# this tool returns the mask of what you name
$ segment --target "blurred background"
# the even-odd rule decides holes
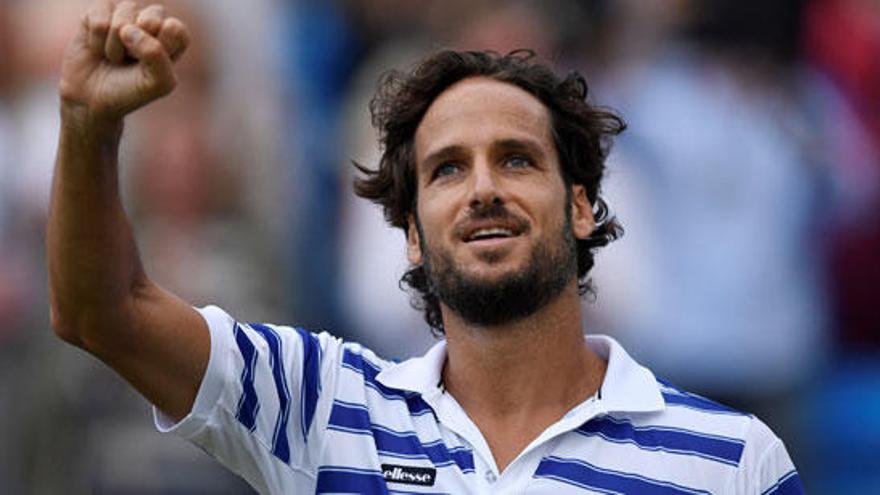
[[[385,69],[406,67],[430,50],[449,47],[501,51],[530,46],[560,71],[579,70],[587,76],[593,101],[618,110],[630,124],[611,155],[604,195],[628,232],[599,255],[594,275],[598,296],[585,300],[585,331],[615,335],[635,357],[672,382],[760,415],[786,442],[810,494],[880,494],[880,0],[421,0],[249,0],[168,0],[166,9],[191,25],[195,44],[179,65],[180,85],[172,96],[128,118],[122,152],[125,198],[148,270],[156,281],[197,305],[219,304],[240,320],[290,323],[364,342],[389,358],[421,354],[432,342],[429,331],[396,284],[405,267],[403,234],[386,228],[378,209],[351,194],[352,160],[375,167],[378,155],[367,108],[377,78]],[[154,433],[149,405],[100,363],[55,338],[48,323],[44,236],[49,189],[59,122],[56,86],[62,52],[88,2],[84,0],[0,0],[0,494],[123,494],[252,493],[248,487],[184,441]]]

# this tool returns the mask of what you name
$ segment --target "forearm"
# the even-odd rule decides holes
[[[146,282],[130,226],[119,197],[117,156],[122,122],[98,125],[89,121],[84,112],[66,107],[62,111],[62,121],[48,222],[47,245],[53,324],[61,336],[80,345],[87,345],[88,331],[100,331],[100,327],[119,327],[135,291]]]
[[[181,418],[189,411],[207,365],[210,345],[207,327],[200,315],[186,302],[154,285],[144,274],[130,226],[119,197],[117,157],[124,116],[172,91],[176,81],[172,62],[185,51],[189,38],[185,25],[174,17],[165,17],[161,5],[139,8],[136,3],[96,0],[66,49],[59,85],[62,121],[48,222],[47,243],[52,324],[60,337],[89,351],[118,372],[154,404],[173,417]]]

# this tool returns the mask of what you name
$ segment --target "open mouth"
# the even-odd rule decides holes
[[[528,224],[523,221],[517,221],[510,219],[509,221],[489,220],[471,222],[463,227],[460,238],[464,243],[489,243],[498,242],[517,237],[525,233],[528,229]]]
[[[486,228],[480,228],[474,231],[464,239],[466,242],[470,242],[494,239],[500,239],[514,237],[517,235],[512,229],[499,227],[490,227]]]

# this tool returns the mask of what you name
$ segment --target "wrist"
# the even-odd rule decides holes
[[[74,137],[86,143],[101,146],[117,146],[122,133],[123,118],[103,117],[96,116],[87,106],[81,104],[62,102],[60,109],[61,119],[61,131],[62,135]]]

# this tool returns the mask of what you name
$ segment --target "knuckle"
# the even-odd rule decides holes
[[[163,16],[163,12],[161,6],[155,5],[151,5],[143,9],[138,13],[138,19],[149,19],[160,22]]]
[[[177,35],[186,31],[186,28],[182,21],[174,17],[169,17],[164,20],[163,24],[162,29],[170,34]]]
[[[90,21],[90,30],[96,34],[103,35],[109,32],[111,26],[109,21],[106,19],[94,19]]]
[[[138,19],[137,24],[141,28],[151,32],[154,32],[160,27],[158,19],[150,17],[146,17]]]

